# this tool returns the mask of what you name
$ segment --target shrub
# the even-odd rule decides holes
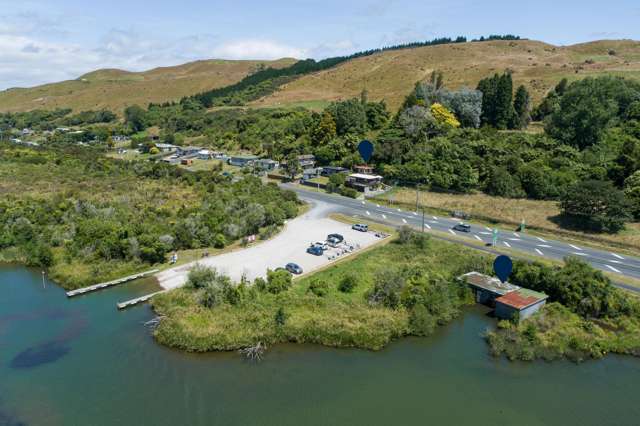
[[[329,290],[329,286],[327,282],[323,280],[319,279],[314,279],[310,284],[308,290],[310,292],[319,297],[323,297],[327,294]]]
[[[561,198],[560,206],[565,216],[574,219],[574,225],[591,231],[615,233],[623,229],[625,223],[629,218],[626,201],[622,192],[614,187],[612,183],[607,181],[596,181],[592,180],[578,183],[570,188]]]
[[[406,279],[401,272],[401,271],[389,269],[384,269],[378,274],[376,276],[373,289],[368,293],[367,298],[371,305],[382,305],[391,308],[399,308],[401,301],[401,294],[406,285]]]
[[[266,285],[263,290],[272,294],[278,294],[288,290],[292,284],[292,276],[288,271],[284,270],[275,270],[277,271],[267,270],[267,278]]]
[[[338,288],[339,291],[345,293],[349,293],[353,292],[353,291],[358,284],[358,279],[354,274],[350,274],[343,277],[340,282]]]
[[[429,313],[428,309],[424,305],[418,304],[410,312],[409,323],[411,334],[418,336],[427,336],[433,333],[437,324],[435,317]]]
[[[198,264],[196,264],[189,272],[187,282],[187,287],[195,289],[200,289],[205,288],[209,284],[213,282],[216,278],[217,274],[215,270]]]
[[[279,307],[276,313],[275,318],[275,322],[277,326],[281,327],[285,325],[288,316],[285,312],[283,307]]]

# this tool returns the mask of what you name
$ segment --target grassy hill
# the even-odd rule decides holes
[[[198,61],[171,67],[162,67],[143,72],[131,72],[114,69],[107,69],[91,72],[77,79],[29,88],[17,88],[0,92],[0,112],[69,107],[76,111],[100,109],[104,108],[119,112],[129,105],[136,104],[145,106],[151,102],[158,103],[175,100],[206,90],[229,85],[237,82],[261,65],[276,67],[282,67],[294,63],[296,59],[282,59],[277,61],[239,61],[217,60]]]
[[[435,68],[445,73],[445,84],[450,88],[455,89],[464,86],[475,88],[480,79],[509,68],[513,71],[514,84],[525,84],[530,90],[536,102],[563,77],[571,79],[583,78],[590,75],[611,74],[640,78],[640,42],[626,40],[616,41],[600,41],[564,47],[559,47],[536,41],[521,40],[512,41],[473,42],[432,46],[383,52],[371,56],[354,59],[331,69],[304,76],[283,86],[278,92],[254,102],[253,106],[276,106],[294,104],[314,104],[357,96],[365,87],[369,92],[369,98],[374,101],[385,99],[392,110],[398,108],[417,81],[428,77]]]

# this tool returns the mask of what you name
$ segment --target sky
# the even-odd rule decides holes
[[[229,1],[207,0],[109,0],[0,0],[0,90],[13,87],[28,87],[45,83],[77,78],[83,74],[100,68],[116,68],[139,71],[202,59],[272,59],[287,57],[320,59],[387,45],[461,35],[471,38],[492,34],[513,34],[558,45],[565,45],[601,39],[640,39],[640,2],[636,0],[610,0],[605,2],[590,0],[511,0],[458,0],[454,2],[425,0],[241,0]]]

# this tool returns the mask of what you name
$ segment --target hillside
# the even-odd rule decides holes
[[[305,76],[287,84],[274,94],[254,102],[253,106],[275,106],[288,104],[330,101],[357,96],[365,87],[368,91],[370,100],[385,99],[391,109],[397,109],[416,82],[427,77],[435,68],[445,73],[445,84],[453,90],[462,86],[475,87],[480,79],[509,68],[513,71],[514,84],[525,84],[530,90],[536,102],[563,77],[571,79],[606,73],[640,78],[640,41],[600,41],[564,47],[559,47],[536,41],[521,40],[512,41],[473,42],[432,46],[384,52],[352,60],[334,68]]]
[[[151,102],[158,103],[175,100],[202,91],[229,85],[237,82],[261,65],[276,67],[281,67],[294,63],[296,59],[282,59],[277,61],[239,61],[217,60],[198,61],[171,67],[162,67],[143,72],[130,72],[112,69],[99,70],[84,75],[77,79],[28,88],[11,89],[0,92],[0,112],[69,107],[76,111],[100,109],[104,108],[119,112],[128,105],[137,104],[145,106]]]

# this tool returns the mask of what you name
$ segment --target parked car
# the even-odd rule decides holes
[[[311,247],[319,247],[323,250],[329,249],[328,248],[328,246],[326,242],[322,242],[318,241],[318,242],[313,243],[312,242]]]
[[[307,253],[318,256],[322,256],[324,251],[322,247],[315,245],[308,248],[306,249]]]
[[[465,232],[467,233],[471,232],[471,226],[462,222],[460,222],[453,227],[453,229],[461,232]]]
[[[327,240],[327,245],[334,248],[338,246],[343,242],[338,239],[333,237],[332,237],[328,239]]]
[[[368,232],[368,225],[364,224],[354,224],[352,227],[354,230],[362,232]]]
[[[344,241],[344,237],[340,234],[334,233],[335,234],[330,234],[327,236],[327,240],[332,239],[332,238],[338,240],[338,242],[340,242]]]
[[[294,274],[298,275],[303,273],[303,272],[302,268],[298,265],[294,263],[288,263],[285,267],[286,270],[293,274]]]

